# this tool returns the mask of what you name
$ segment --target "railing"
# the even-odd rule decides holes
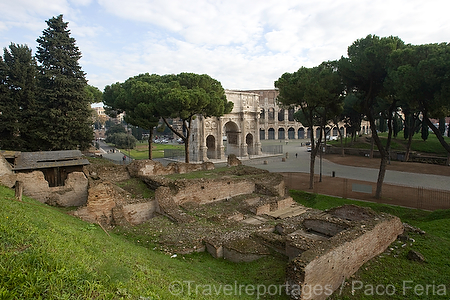
[[[324,176],[322,182],[319,182],[319,177],[315,176],[313,190],[309,189],[309,173],[282,173],[285,177],[285,183],[288,189],[292,189],[345,198],[376,202],[426,210],[450,209],[450,191],[446,190],[433,189],[422,187],[413,187],[387,184],[383,184],[382,191],[381,199],[375,199],[376,183],[355,180],[344,178],[332,177]]]

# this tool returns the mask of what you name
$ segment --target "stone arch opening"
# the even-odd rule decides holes
[[[278,131],[278,139],[285,139],[285,129],[283,128],[279,128]]]
[[[269,128],[268,131],[268,139],[270,140],[274,140],[275,138],[275,132],[274,128]]]
[[[269,121],[273,121],[275,117],[275,111],[273,107],[272,107],[268,109],[268,119]]]
[[[295,139],[295,129],[292,127],[291,126],[288,130],[288,139]]]
[[[294,117],[294,113],[295,113],[293,108],[290,108],[288,111],[288,121],[293,122],[291,121],[295,121]]]
[[[265,140],[265,130],[264,129],[260,129],[260,140]]]
[[[231,121],[230,121],[225,124],[224,128],[225,130],[224,131],[226,135],[226,155],[233,154],[237,155],[235,156],[240,156],[239,149],[239,137],[240,133],[241,133],[237,124]]]
[[[316,127],[315,133],[314,139],[315,137],[315,139],[319,139],[320,135],[321,129],[319,126],[317,129]]]
[[[253,135],[249,133],[246,136],[247,153],[247,154],[252,155],[254,154],[254,146]]]
[[[207,158],[211,159],[215,159],[217,158],[216,141],[215,137],[213,135],[209,135],[206,139],[207,153]]]
[[[299,128],[298,131],[298,139],[304,139],[305,137],[305,131],[303,127],[301,128]]]
[[[285,111],[284,109],[280,109],[278,113],[278,121],[284,121],[285,117],[284,114],[285,116]]]

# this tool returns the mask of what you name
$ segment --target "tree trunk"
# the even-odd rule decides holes
[[[385,175],[387,162],[390,150],[390,146],[393,130],[392,124],[393,116],[393,111],[396,105],[395,100],[391,105],[389,109],[388,116],[389,114],[388,121],[388,137],[385,149],[384,148],[378,135],[376,131],[375,122],[372,116],[368,117],[370,122],[372,130],[372,135],[373,139],[376,144],[378,149],[381,156],[381,160],[379,172],[377,182],[377,187],[375,195],[375,199],[380,199],[382,194],[382,187]]]
[[[382,156],[380,164],[380,166],[377,181],[377,186],[375,196],[376,199],[380,199],[381,197],[382,191],[382,187],[384,180],[386,170],[387,160],[387,156],[385,155],[386,156]]]
[[[151,128],[150,131],[148,141],[148,157],[151,161],[152,159],[152,150],[153,134],[153,128]]]
[[[423,114],[423,119],[428,126],[433,132],[436,136],[441,144],[448,153],[450,153],[450,145],[446,143],[444,139],[442,134],[440,133],[439,129],[435,127],[428,117],[426,111],[424,111]]]
[[[314,181],[315,163],[315,159],[317,152],[317,148],[314,142],[314,132],[313,127],[309,127],[311,128],[311,137],[310,135],[311,145],[310,166],[310,182],[309,189],[314,189]]]
[[[372,132],[371,143],[371,144],[369,156],[370,159],[373,159],[374,151],[374,139],[373,134]]]
[[[163,116],[162,118],[164,122],[168,128],[184,141],[185,151],[185,162],[188,163],[189,163],[190,159],[189,154],[189,138],[191,130],[191,123],[192,117],[189,118],[188,126],[186,126],[186,120],[183,120],[183,124],[185,125],[186,131],[186,136],[185,136],[174,129],[167,121]]]
[[[314,177],[315,159],[315,151],[311,151],[310,164],[310,182],[309,189],[313,190],[314,188]]]
[[[340,129],[339,128],[338,126],[339,137],[340,136],[341,152],[341,156],[344,157],[345,155],[345,150],[343,144],[343,136]]]

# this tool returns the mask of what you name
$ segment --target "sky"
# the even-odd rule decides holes
[[[335,60],[347,55],[347,49],[353,42],[370,34],[382,37],[397,36],[408,44],[420,44],[450,42],[450,23],[448,19],[448,0],[241,0],[16,0],[0,0],[0,45],[3,49],[12,43],[28,45],[35,53],[37,45],[36,40],[47,27],[46,21],[61,14],[82,54],[79,62],[90,84],[103,91],[104,87],[143,73],[158,74],[177,74],[183,72],[206,74],[221,82],[225,89],[249,90],[254,89],[273,89],[275,81],[285,72],[295,72],[301,67],[315,67],[324,61]]]

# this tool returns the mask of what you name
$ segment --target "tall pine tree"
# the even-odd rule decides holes
[[[36,58],[39,63],[38,70],[39,103],[42,110],[37,117],[42,127],[39,131],[39,137],[42,141],[39,150],[60,150],[79,149],[83,150],[88,148],[93,137],[92,124],[89,101],[85,91],[87,84],[84,73],[78,62],[81,57],[81,53],[75,43],[75,39],[69,36],[71,31],[67,29],[68,23],[63,21],[63,16],[59,15],[47,21],[48,28],[43,31],[43,35],[37,39],[38,44]]]
[[[3,60],[0,56],[0,80],[1,84],[0,103],[0,149],[25,151],[30,149],[30,144],[34,143],[34,131],[36,127],[30,120],[37,112],[35,104],[35,88],[36,66],[35,60],[32,57],[32,51],[27,45],[17,45],[12,42],[8,49],[4,48]]]

